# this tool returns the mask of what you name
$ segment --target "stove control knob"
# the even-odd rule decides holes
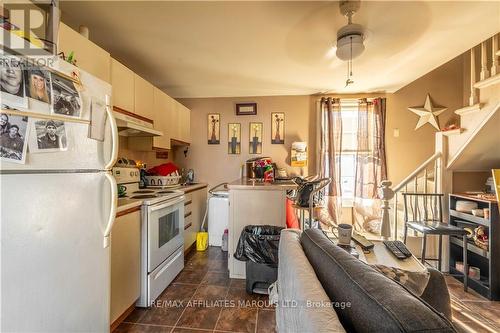
[[[135,176],[138,176],[139,174],[139,172],[137,171],[135,171]]]
[[[131,178],[132,177],[134,176],[134,172],[132,170],[130,173]]]

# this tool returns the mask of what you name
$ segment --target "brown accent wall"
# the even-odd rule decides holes
[[[292,174],[304,175],[315,173],[316,137],[316,101],[322,96],[269,96],[265,97],[202,98],[183,99],[179,101],[191,109],[191,146],[187,157],[177,150],[175,161],[179,166],[194,169],[198,180],[206,181],[211,185],[221,182],[234,180],[240,176],[240,168],[246,159],[256,156],[249,154],[249,137],[248,126],[251,121],[264,122],[263,156],[271,156],[280,167],[285,167]],[[387,97],[386,145],[387,153],[388,177],[394,184],[398,183],[434,153],[435,130],[429,123],[415,131],[418,116],[408,110],[409,106],[422,106],[428,92],[434,103],[449,108],[438,118],[440,127],[457,118],[453,111],[463,106],[464,94],[464,56],[459,56],[411,83],[392,94],[377,93],[348,95],[328,95],[342,98]],[[230,121],[242,123],[242,153],[238,155],[227,155],[227,125]],[[285,145],[272,145],[270,132],[271,120],[271,112],[286,112]],[[308,141],[309,163],[307,168],[291,168],[290,163],[290,148],[293,141]],[[207,113],[221,113],[221,145],[207,145]],[[235,106],[236,102],[256,102],[258,106],[258,116],[235,116]],[[399,137],[394,137],[394,129],[399,129]]]
[[[423,105],[428,92],[434,104],[449,108],[437,118],[441,128],[449,122],[459,118],[453,111],[463,107],[463,56],[459,56],[416,80],[392,94],[387,94],[387,111],[386,140],[388,175],[391,181],[396,185],[414,170],[435,152],[435,137],[436,129],[429,124],[425,125],[417,130],[415,128],[419,117],[406,108]],[[399,137],[394,137],[394,129],[399,129]]]
[[[306,141],[311,144],[316,137],[310,133],[315,133],[315,123],[314,112],[310,105],[310,96],[272,96],[268,97],[203,98],[183,99],[179,101],[191,110],[191,144],[187,157],[180,151],[176,151],[176,157],[175,161],[179,166],[193,168],[197,179],[207,182],[212,186],[222,182],[239,179],[241,167],[247,159],[258,156],[267,156],[272,157],[279,167],[286,168],[290,174],[307,175],[309,171],[314,170],[314,150],[309,148],[309,163],[307,168],[291,168],[290,163],[290,149],[293,141]],[[249,122],[263,122],[263,144],[262,155],[249,155]],[[285,112],[285,145],[271,144],[271,112]],[[228,155],[228,123],[241,123],[242,132],[241,136],[242,144],[241,155]],[[208,113],[220,113],[220,145],[207,145],[207,117]],[[235,116],[235,106],[236,102],[257,102],[257,116]]]

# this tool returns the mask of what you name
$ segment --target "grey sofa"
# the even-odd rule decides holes
[[[412,294],[402,286],[352,256],[332,243],[319,229],[310,229],[302,233],[292,229],[284,229],[281,234],[279,250],[279,259],[278,278],[276,286],[278,297],[276,312],[277,328],[279,332],[424,332],[455,332],[451,320],[450,296],[444,278],[440,272],[430,269],[430,280],[421,298]]]

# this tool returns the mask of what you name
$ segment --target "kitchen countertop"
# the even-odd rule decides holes
[[[229,183],[228,186],[229,190],[233,189],[244,190],[279,190],[279,191],[296,189],[297,185],[291,181],[267,182],[246,178],[241,178]]]
[[[119,198],[118,200],[117,207],[117,213],[133,208],[137,207],[142,205],[143,200],[141,199],[120,198]]]
[[[187,193],[207,187],[208,185],[207,183],[203,183],[199,182],[201,183],[197,183],[189,185],[183,185],[180,187],[174,189],[184,191],[184,193]]]

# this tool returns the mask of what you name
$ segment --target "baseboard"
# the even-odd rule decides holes
[[[130,307],[126,309],[127,310],[111,324],[110,328],[110,332],[113,332],[129,315],[134,311],[135,307],[135,301]]]
[[[189,254],[196,249],[196,241],[192,243],[189,247],[184,250],[184,257],[187,257],[188,253]]]

